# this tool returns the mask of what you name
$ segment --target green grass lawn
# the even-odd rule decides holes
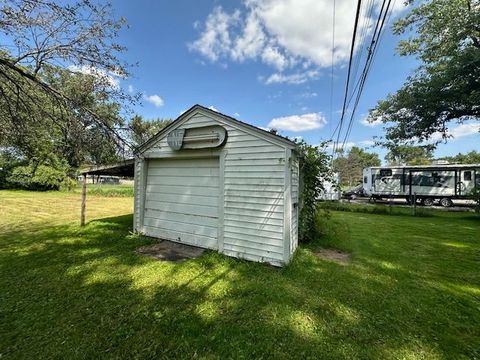
[[[395,216],[333,211],[331,218],[322,222],[326,224],[326,235],[314,244],[299,248],[292,263],[284,269],[228,258],[210,251],[198,259],[177,263],[161,262],[137,255],[133,250],[154,240],[131,234],[132,198],[92,196],[88,197],[87,218],[91,221],[84,229],[77,226],[80,201],[78,194],[0,191],[0,359],[153,358],[281,358],[307,358],[452,359],[480,357],[480,221],[472,214],[441,213],[430,217]],[[344,265],[320,259],[312,253],[320,246],[333,247],[352,253],[352,262]]]

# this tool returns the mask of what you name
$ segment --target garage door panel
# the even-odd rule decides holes
[[[147,184],[145,198],[144,232],[148,235],[189,244],[214,249],[218,247],[217,235],[218,231],[219,172],[219,163],[218,159],[184,159],[150,160],[147,175]]]
[[[155,219],[159,221],[176,221],[181,223],[185,223],[204,226],[213,227],[218,227],[218,219],[216,218],[202,217],[176,213],[165,211],[150,209],[145,209],[145,218],[151,218]],[[154,226],[158,226],[158,223]]]
[[[179,168],[169,167],[167,168],[155,168],[149,169],[148,176],[157,176],[161,175],[163,176],[190,177],[194,176],[195,177],[200,177],[204,176],[211,177],[213,176],[218,177],[219,175],[219,168],[213,168],[209,167],[209,168],[204,167],[194,168]]]
[[[214,187],[218,188],[219,182],[218,177],[207,177],[185,176],[181,177],[173,176],[164,176],[161,175],[157,176],[148,176],[148,183],[154,185],[170,185],[179,186],[206,187]]]
[[[153,169],[160,168],[164,169],[169,168],[191,168],[195,169],[202,168],[218,168],[218,159],[214,158],[207,159],[205,158],[203,159],[181,159],[183,160],[175,159],[170,159],[154,160],[150,161],[149,169]]]
[[[208,196],[185,194],[158,193],[149,193],[148,200],[160,202],[178,203],[185,204],[194,204],[210,206],[217,207],[218,205],[218,196]]]
[[[218,218],[218,207],[187,204],[177,203],[170,203],[166,202],[154,201],[147,199],[146,202],[146,208],[150,209],[167,211],[170,212],[190,215],[195,216],[207,217]]]
[[[208,196],[212,196],[216,193],[218,197],[218,187],[211,186],[193,187],[180,186],[168,185],[147,185],[146,192],[151,195],[158,193],[166,193],[175,195],[185,195]]]

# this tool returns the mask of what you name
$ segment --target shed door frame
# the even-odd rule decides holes
[[[142,219],[141,224],[142,232],[144,232],[144,225],[143,221],[145,209],[146,192],[147,182],[147,173],[150,160],[185,159],[216,158],[219,160],[219,178],[218,211],[217,245],[218,249],[217,250],[221,253],[223,252],[224,244],[224,179],[225,159],[228,151],[224,149],[220,150],[198,151],[186,150],[173,154],[153,154],[150,156],[145,156],[143,171],[143,175],[145,180],[143,183],[141,204],[142,202],[141,214],[140,218]]]

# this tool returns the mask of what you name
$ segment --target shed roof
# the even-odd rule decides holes
[[[106,165],[94,166],[80,170],[80,174],[87,175],[102,175],[115,176],[130,177],[134,177],[134,169],[135,159],[127,159],[117,163]]]
[[[228,122],[232,123],[234,125],[238,125],[258,133],[261,136],[275,140],[290,148],[296,148],[297,144],[285,137],[275,134],[229,116],[198,104],[196,104],[182,114],[170,124],[161,130],[151,138],[141,145],[135,150],[135,153],[140,153],[147,149],[156,142],[157,138],[158,139],[178,126],[181,121],[189,117],[191,114],[200,110],[221,117]]]

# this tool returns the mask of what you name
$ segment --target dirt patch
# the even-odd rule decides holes
[[[141,247],[136,250],[137,253],[160,260],[165,261],[179,262],[183,261],[187,259],[195,258],[203,254],[205,249],[164,240],[162,242],[154,244]]]
[[[334,249],[328,249],[322,248],[313,253],[320,258],[328,261],[332,261],[337,263],[345,265],[351,262],[351,254]]]

